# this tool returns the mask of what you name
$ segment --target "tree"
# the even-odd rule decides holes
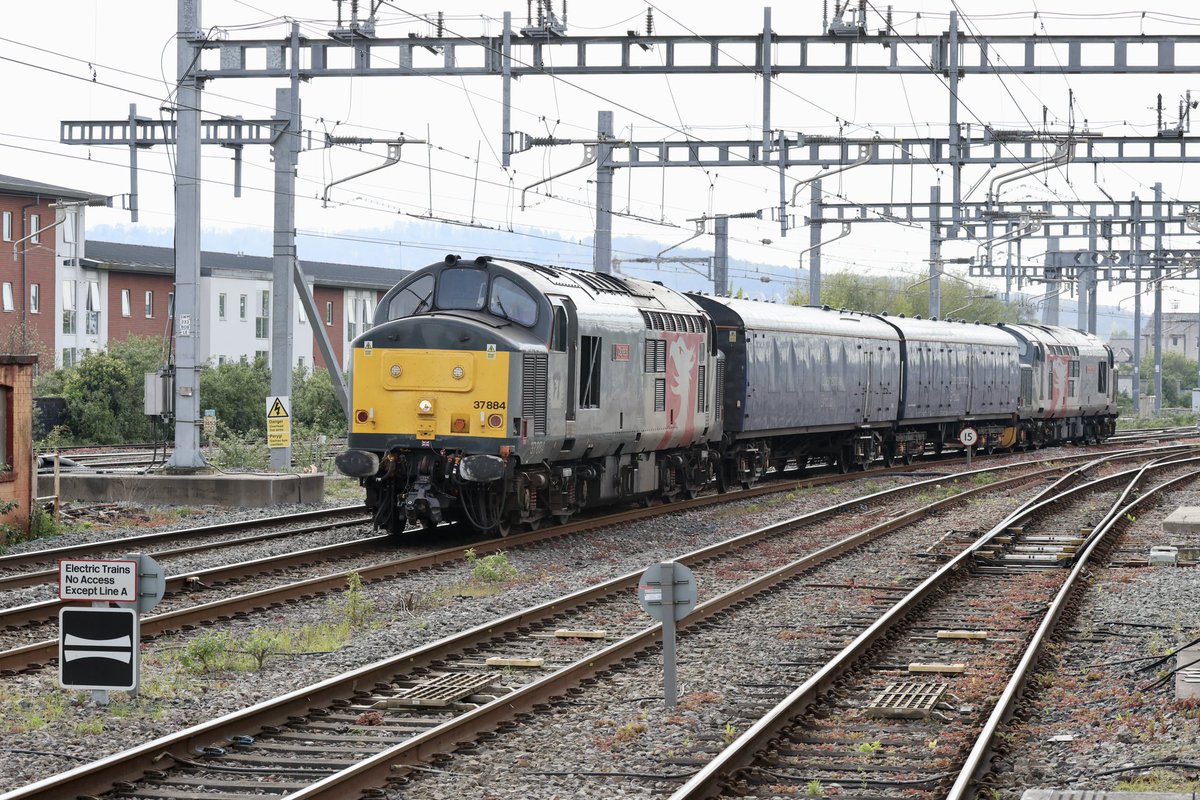
[[[299,367],[293,374],[292,405],[292,416],[296,425],[309,427],[323,433],[335,436],[345,436],[347,432],[347,420],[333,387],[332,381],[327,371],[323,369],[318,369],[311,372]]]
[[[249,363],[229,362],[215,366],[209,364],[202,367],[200,379],[200,396],[204,407],[215,409],[219,420],[239,434],[250,434],[265,435],[265,399],[270,393],[270,372],[265,359],[260,357]]]
[[[70,427],[82,442],[102,444],[118,443],[129,440],[133,417],[128,401],[135,385],[132,373],[124,361],[108,353],[101,352],[87,355],[66,378],[62,393],[67,401]],[[140,401],[135,411],[139,418],[142,410]]]
[[[1190,390],[1197,385],[1197,361],[1177,352],[1166,351],[1163,355],[1162,365],[1163,407],[1191,407]],[[1149,390],[1154,391],[1152,385]]]
[[[928,281],[913,282],[911,277],[864,275],[851,272],[836,272],[828,275],[822,286],[821,303],[830,307],[877,313],[886,312],[890,315],[929,316]],[[943,276],[940,289],[941,315],[987,323],[1006,322],[1027,322],[1035,317],[1032,306],[1020,303],[1006,303],[957,276],[948,273]],[[789,295],[789,303],[807,304],[807,292],[794,289]]]

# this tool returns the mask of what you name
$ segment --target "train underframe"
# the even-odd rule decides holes
[[[462,521],[487,534],[503,536],[515,529],[533,529],[544,523],[561,523],[585,509],[625,502],[667,502],[692,496],[707,488],[750,487],[770,472],[804,468],[810,464],[834,465],[843,472],[864,469],[879,460],[885,465],[909,464],[926,452],[938,454],[946,448],[962,448],[958,436],[968,423],[954,421],[920,426],[832,431],[723,441],[719,446],[700,445],[661,452],[621,454],[584,460],[523,464],[515,457],[396,449],[383,456],[377,474],[362,479],[377,528],[400,534],[409,524],[432,527],[443,521]],[[1091,417],[972,421],[978,437],[975,451],[1033,449],[1061,443],[1101,443],[1115,432],[1115,417],[1099,415]]]

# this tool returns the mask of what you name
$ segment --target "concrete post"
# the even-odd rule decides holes
[[[1154,375],[1154,390],[1155,394],[1154,407],[1155,414],[1160,414],[1162,407],[1162,359],[1163,355],[1162,338],[1162,263],[1161,258],[1165,229],[1165,221],[1163,217],[1162,192],[1162,183],[1154,183],[1155,198],[1154,207],[1155,226],[1154,241],[1154,258],[1152,264],[1151,277],[1154,284],[1154,342],[1155,352]]]
[[[596,273],[611,274],[612,268],[612,220],[613,178],[614,170],[612,163],[613,115],[611,111],[599,111],[598,116],[597,175],[596,202],[596,227],[593,268]]]
[[[199,36],[201,0],[177,0],[177,139],[175,197],[175,315],[174,319],[175,383],[175,449],[168,463],[168,467],[179,470],[197,470],[206,466],[200,450],[200,414],[198,346],[204,328],[199,313],[200,263],[200,214],[201,192],[200,124],[201,88],[191,72],[199,59],[194,39]]]
[[[822,224],[815,221],[821,218],[822,210],[822,182],[818,179],[811,182],[810,195],[810,213],[809,292],[809,305],[819,306],[821,302],[821,248]]]
[[[300,131],[298,60],[299,46],[299,28],[297,23],[292,23],[291,50],[289,55],[291,76],[290,87],[276,90],[276,118],[287,122],[272,148],[274,159],[274,227],[270,349],[271,389],[272,395],[290,397],[292,393],[293,333],[296,312],[293,282],[296,256],[295,233],[295,182]],[[291,466],[292,446],[270,448],[270,462],[273,470],[284,470]]]
[[[716,216],[714,223],[715,240],[714,245],[714,266],[713,275],[715,296],[724,296],[728,294],[728,216]]]
[[[1134,307],[1133,394],[1133,406],[1135,415],[1140,415],[1141,410],[1140,367],[1142,356],[1142,283],[1140,262],[1141,210],[1140,199],[1134,194],[1132,198],[1131,211],[1132,218],[1131,229],[1130,262],[1134,271],[1135,281]]]

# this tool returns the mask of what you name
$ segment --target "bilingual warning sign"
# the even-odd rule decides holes
[[[286,448],[291,446],[290,437],[290,398],[286,396],[275,396],[266,398],[267,443],[269,448]]]
[[[137,590],[138,580],[138,563],[132,560],[60,560],[59,565],[59,599],[69,601],[135,603],[138,598]]]

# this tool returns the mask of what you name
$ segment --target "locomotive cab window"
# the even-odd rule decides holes
[[[485,306],[488,282],[488,275],[485,270],[468,268],[445,269],[441,272],[437,290],[436,303],[439,309],[482,310]]]
[[[492,282],[488,309],[490,314],[510,320],[526,327],[532,327],[537,319],[537,302],[525,289],[506,277],[497,276]]]
[[[401,288],[390,300],[388,306],[388,319],[397,319],[414,315],[430,310],[432,305],[431,298],[434,286],[434,277],[430,275],[424,275]]]
[[[567,348],[568,334],[568,327],[566,311],[562,306],[555,305],[553,309],[553,319],[550,349],[555,352],[566,352]]]

